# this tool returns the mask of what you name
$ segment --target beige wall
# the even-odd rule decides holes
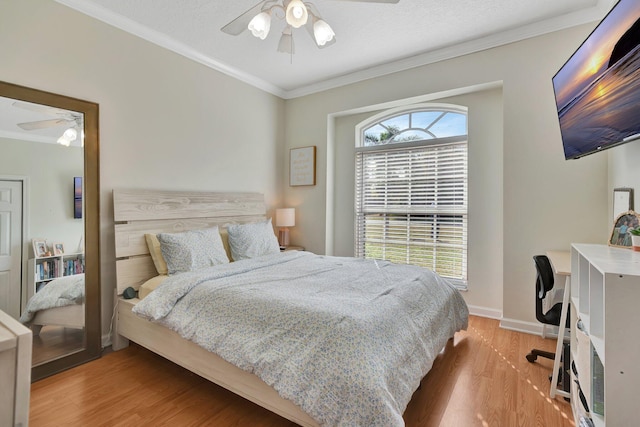
[[[284,135],[283,100],[100,22],[50,0],[0,0],[0,80],[96,102],[100,107],[100,130],[102,317],[103,332],[108,332],[112,311],[112,297],[115,281],[115,268],[111,195],[113,188],[136,188],[257,191],[265,193],[269,208],[279,204],[279,191],[283,184],[282,174],[275,172],[283,169]]]
[[[610,203],[609,208],[608,225],[610,231],[613,224],[613,214],[612,205],[614,188],[625,187],[634,189],[634,200],[635,202],[633,207],[636,212],[640,212],[640,141],[634,141],[629,143],[609,150],[609,199]]]
[[[292,232],[292,241],[316,252],[332,251],[336,245],[333,233],[324,233],[334,227],[334,189],[342,185],[335,177],[348,172],[336,168],[352,168],[351,163],[337,160],[334,150],[341,124],[336,118],[348,112],[355,114],[376,109],[382,104],[407,98],[438,99],[460,92],[473,93],[477,86],[501,81],[502,119],[486,123],[487,132],[502,134],[502,151],[497,147],[489,147],[491,155],[475,159],[469,168],[486,171],[491,190],[495,190],[495,178],[501,179],[501,195],[471,193],[470,198],[477,203],[480,217],[494,215],[503,219],[501,228],[493,230],[494,238],[502,241],[475,247],[470,243],[469,264],[477,271],[470,279],[470,291],[463,296],[477,311],[489,314],[502,310],[504,327],[537,331],[534,310],[534,271],[532,256],[550,250],[568,250],[571,242],[605,242],[607,233],[607,157],[594,155],[575,161],[564,161],[551,82],[551,78],[593,28],[589,24],[579,27],[374,79],[288,101],[286,105],[286,148],[309,145],[318,145],[318,184],[314,187],[285,187],[285,205],[299,206],[298,221]],[[481,261],[488,254],[502,261],[485,263]],[[345,233],[343,225],[335,229]]]

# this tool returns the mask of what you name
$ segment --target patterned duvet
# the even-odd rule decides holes
[[[29,300],[25,310],[19,319],[24,325],[29,325],[38,311],[57,307],[61,307],[76,304],[82,304],[84,301],[84,273],[73,275],[60,277],[55,279],[48,283]]]
[[[468,310],[459,292],[445,280],[426,269],[377,261],[316,255],[306,252],[289,251],[171,276],[133,308],[134,313],[164,325],[242,369],[253,373],[275,389],[283,397],[295,403],[323,426],[404,426],[402,414],[424,375],[429,371],[436,356],[456,331],[467,328]]]

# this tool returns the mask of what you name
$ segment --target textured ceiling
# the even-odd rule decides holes
[[[8,138],[18,140],[30,141],[48,143],[56,143],[57,140],[69,126],[69,124],[52,125],[52,126],[39,129],[29,130],[24,130],[17,125],[20,123],[46,121],[61,118],[65,118],[70,115],[71,111],[50,107],[44,107],[39,105],[21,101],[17,102],[10,98],[0,97],[0,138]],[[79,139],[71,145],[76,146],[80,145]],[[33,109],[23,108],[30,105]]]
[[[221,32],[220,28],[256,4],[257,0],[218,1],[206,0],[55,0],[63,4],[210,66],[284,98],[290,98],[363,79],[510,42],[579,24],[601,19],[616,0],[402,0],[395,4],[389,4],[334,0],[317,0],[314,4],[336,33],[336,44],[318,50],[305,28],[294,30],[295,52],[293,56],[277,52],[277,44],[284,25],[280,19],[273,19],[270,35],[264,40],[256,39],[247,30],[235,37]]]

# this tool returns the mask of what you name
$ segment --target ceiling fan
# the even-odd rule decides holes
[[[263,0],[221,28],[221,31],[231,35],[238,35],[248,29],[254,36],[264,40],[269,33],[272,15],[285,20],[286,24],[281,36],[277,51],[291,54],[295,53],[293,41],[292,29],[304,26],[320,49],[335,44],[335,34],[332,28],[321,17],[316,7],[312,3],[299,0]],[[341,1],[396,4],[400,0],[333,0]]]
[[[16,101],[11,104],[15,107],[55,117],[50,119],[18,123],[17,126],[24,130],[29,131],[43,129],[60,126],[67,126],[62,136],[56,141],[62,145],[69,146],[73,141],[77,139],[79,133],[81,134],[83,130],[83,116],[82,114],[37,104],[28,103],[26,102]]]

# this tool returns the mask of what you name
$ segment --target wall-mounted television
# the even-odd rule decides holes
[[[74,218],[78,219],[82,218],[83,202],[82,197],[83,193],[82,188],[82,177],[74,177],[73,182],[74,190]]]
[[[552,80],[555,96],[564,151],[566,159],[574,159],[619,145],[640,138],[640,0],[620,0],[611,10],[556,74]]]

